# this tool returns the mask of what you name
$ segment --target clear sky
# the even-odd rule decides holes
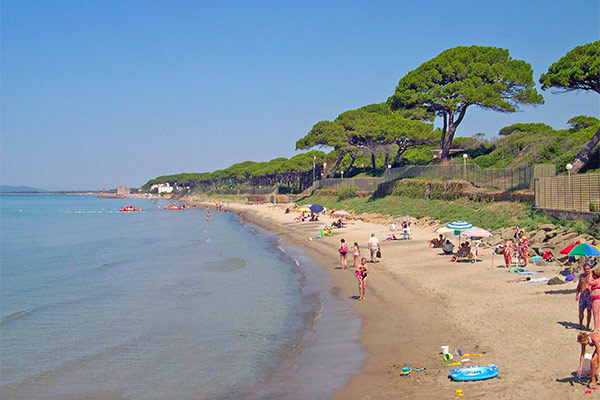
[[[342,112],[388,99],[402,76],[447,48],[474,44],[507,48],[511,56],[531,63],[536,83],[541,73],[573,47],[597,40],[600,36],[599,0],[557,1],[472,1],[210,1],[59,1],[1,0],[1,184],[24,185],[50,190],[107,189],[123,185],[136,188],[155,176],[175,173],[212,171],[246,160],[260,161],[295,155],[295,143],[319,120],[332,120]],[[560,130],[573,115],[599,115],[600,95],[582,93],[554,94],[544,91],[545,105],[534,108],[528,105],[512,115],[470,108],[456,135],[469,137],[479,132],[494,137],[500,128],[516,122],[543,122]]]

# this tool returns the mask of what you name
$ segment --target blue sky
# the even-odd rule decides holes
[[[571,48],[600,38],[599,5],[598,0],[550,1],[313,1],[292,2],[278,1],[48,1],[2,0],[1,19],[2,94],[1,184],[26,185],[51,190],[87,190],[125,186],[137,187],[156,176],[175,173],[213,171],[244,160],[262,161],[295,155],[295,142],[321,120],[330,120],[345,111],[388,99],[401,76],[448,48],[463,45],[488,45],[509,49],[511,56],[531,63],[535,80]],[[558,129],[573,115],[599,115],[600,95],[587,93],[554,94],[544,91],[545,106],[525,107],[510,115],[470,108],[456,135],[469,137],[479,132],[494,137],[500,128],[516,122],[544,122]]]

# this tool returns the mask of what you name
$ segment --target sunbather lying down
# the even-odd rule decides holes
[[[527,276],[529,277],[525,277],[509,280],[508,279],[507,283],[512,283],[519,282],[530,281],[531,279],[531,277]]]
[[[391,236],[386,238],[385,240],[388,241],[396,240],[400,240],[400,238],[397,238],[394,234]]]

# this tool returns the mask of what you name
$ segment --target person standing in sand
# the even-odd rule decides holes
[[[379,250],[380,252],[380,243],[378,239],[376,238],[374,233],[371,233],[371,237],[368,241],[368,245],[370,252],[371,258],[371,262],[374,263],[375,261],[375,255]]]
[[[504,257],[505,265],[506,268],[510,268],[511,262],[512,264],[512,259],[511,252],[514,248],[512,239],[508,239],[503,248],[503,253]]]
[[[590,298],[592,302],[592,312],[594,324],[594,328],[593,332],[598,333],[599,326],[600,308],[600,268],[597,268],[591,271],[593,272],[588,276],[588,283],[590,286]]]
[[[359,265],[360,250],[359,246],[357,242],[354,242],[353,253],[354,264],[353,264],[355,268]]]
[[[591,388],[596,386],[597,381],[598,363],[598,359],[600,351],[600,343],[599,345],[600,336],[596,333],[588,334],[584,332],[580,332],[577,336],[577,340],[581,346],[581,350],[579,367],[577,371],[578,375],[582,373],[583,365],[587,346],[590,345],[594,350],[590,363],[591,369],[591,381],[589,387]]]
[[[520,231],[520,238],[518,243],[519,247],[519,253],[520,257],[523,261],[523,268],[526,268],[528,264],[529,241],[526,236],[524,231]]]
[[[575,298],[579,305],[579,324],[583,329],[583,323],[584,311],[587,310],[587,324],[586,326],[589,331],[592,311],[592,302],[590,296],[590,286],[588,283],[589,276],[591,271],[591,267],[587,263],[584,267],[584,272],[580,275]]]
[[[356,267],[355,274],[357,278],[358,282],[359,292],[359,296],[358,300],[365,300],[365,296],[366,284],[369,271],[369,268],[366,263],[366,258],[363,257],[361,260],[361,264]]]
[[[339,248],[338,249],[340,255],[340,259],[341,269],[343,270],[347,269],[347,255],[348,249],[344,239],[341,239]]]

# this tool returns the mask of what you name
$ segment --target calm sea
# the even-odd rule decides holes
[[[358,343],[362,322],[322,268],[304,255],[301,249],[286,245],[278,238],[251,225],[241,224],[229,213],[212,213],[210,223],[206,223],[204,209],[163,210],[166,201],[101,199],[89,196],[0,196],[1,210],[0,342],[1,346],[1,397],[8,399],[208,399],[327,398],[357,372],[366,354]],[[130,204],[143,207],[141,212],[120,213],[119,208]]]

